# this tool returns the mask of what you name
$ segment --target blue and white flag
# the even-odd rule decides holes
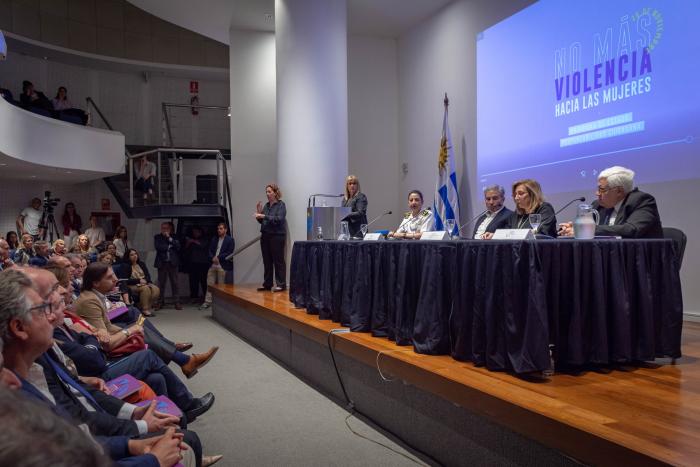
[[[455,168],[455,159],[448,122],[448,102],[447,95],[445,95],[444,106],[445,104],[442,134],[438,159],[438,172],[435,197],[433,209],[435,217],[435,230],[445,230],[445,224],[447,220],[454,219],[455,226],[452,230],[451,235],[458,235],[458,231],[460,223],[460,213],[457,179]]]

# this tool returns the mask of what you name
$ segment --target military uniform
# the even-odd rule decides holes
[[[425,209],[418,212],[418,214],[414,216],[411,211],[405,213],[403,220],[398,228],[397,227],[396,233],[412,233],[429,231],[434,230],[434,226],[435,222],[433,212],[427,209]]]

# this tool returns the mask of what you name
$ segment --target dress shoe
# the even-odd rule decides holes
[[[198,309],[200,310],[204,310],[209,308],[212,305],[209,303],[205,302],[201,304]]]
[[[224,455],[214,455],[210,456],[203,456],[202,459],[202,464],[201,462],[202,467],[208,467],[216,463],[222,459]]]
[[[270,291],[271,289],[270,287],[266,287],[262,286],[264,287],[259,287],[255,290],[260,291]]]
[[[193,347],[193,344],[190,342],[186,342],[188,343],[176,343],[175,346],[177,351],[181,352],[185,352]]]
[[[286,287],[284,287],[276,286],[271,289],[273,293],[274,292],[278,292],[285,291],[286,289]]]
[[[200,416],[209,410],[212,406],[215,400],[213,393],[209,392],[200,398],[194,399],[190,405],[185,413],[188,423],[192,422],[199,416]]]
[[[144,316],[147,317],[155,317],[156,315],[156,314],[149,310],[144,310],[140,313]]]
[[[189,360],[186,364],[181,367],[183,374],[189,379],[196,375],[199,369],[208,363],[218,350],[218,345],[209,349],[206,353],[200,354],[192,354]]]

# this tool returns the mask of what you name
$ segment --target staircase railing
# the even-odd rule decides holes
[[[92,122],[92,114],[91,109],[94,109],[104,124],[110,131],[114,131],[114,129],[110,123],[104,115],[99,107],[96,103],[91,97],[86,97],[86,106],[88,117],[88,122]],[[125,145],[125,156],[128,158],[131,154],[127,147]]]
[[[214,155],[216,163],[216,203],[224,206],[231,220],[232,206],[226,161],[221,151],[213,149],[199,149],[163,147],[150,150],[128,156],[129,192],[129,201],[130,207],[134,208],[135,185],[134,187],[135,174],[134,161],[143,157],[150,158],[155,156],[157,163],[156,184],[155,188],[158,194],[158,203],[163,205],[163,185],[161,168],[164,154],[171,165],[173,195],[172,200],[173,205],[183,203],[184,186],[183,182],[184,166],[185,162],[183,158],[177,156],[187,154],[197,154],[201,156]],[[169,153],[172,157],[168,158]]]

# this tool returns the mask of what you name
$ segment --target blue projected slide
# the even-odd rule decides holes
[[[547,193],[591,190],[601,169],[614,165],[624,165],[636,171],[638,184],[700,177],[700,0],[597,0],[575,1],[542,0],[481,33],[477,39],[477,107],[478,187],[498,183],[509,188],[513,181],[523,178],[537,178]]]

